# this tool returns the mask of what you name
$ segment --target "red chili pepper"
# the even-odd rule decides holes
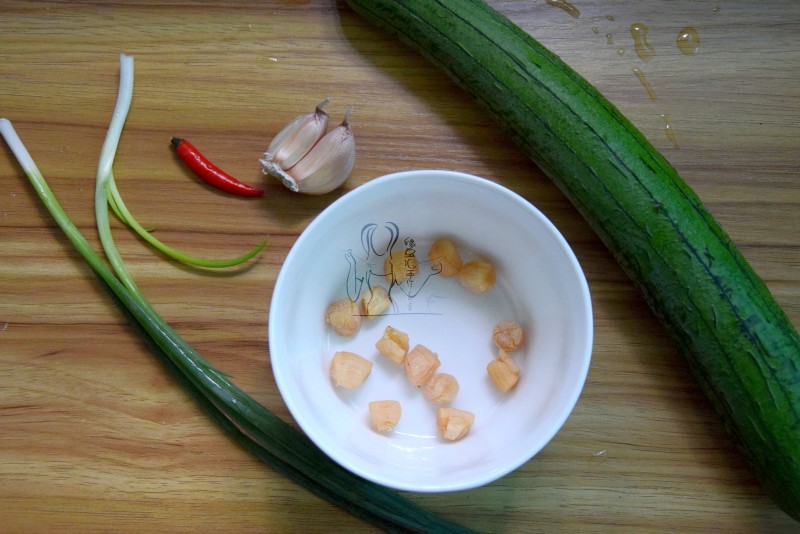
[[[197,148],[187,141],[182,139],[173,137],[171,142],[177,153],[181,158],[194,173],[208,184],[226,192],[241,196],[252,197],[259,197],[263,195],[265,191],[243,183],[229,175],[210,162]]]

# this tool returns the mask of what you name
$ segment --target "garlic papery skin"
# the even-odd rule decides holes
[[[263,173],[277,177],[284,185],[292,191],[311,195],[325,194],[337,188],[343,184],[351,173],[355,160],[356,149],[354,136],[349,124],[349,117],[349,109],[342,123],[322,137],[313,147],[297,164],[290,168],[284,169],[270,161],[261,160]]]
[[[271,142],[262,160],[285,170],[293,166],[302,159],[323,136],[327,129],[329,116],[323,109],[331,100],[327,98],[316,106],[315,112],[301,115],[295,118],[280,131]]]

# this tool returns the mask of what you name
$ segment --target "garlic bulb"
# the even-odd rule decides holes
[[[295,192],[315,195],[330,192],[343,184],[352,170],[355,159],[355,140],[349,124],[349,115],[352,109],[348,110],[341,124],[326,134],[328,115],[322,109],[330,100],[326,99],[316,107],[315,112],[299,116],[289,123],[273,140],[261,160],[262,172],[276,177],[288,188]]]

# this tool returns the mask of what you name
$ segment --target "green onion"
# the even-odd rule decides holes
[[[133,58],[122,54],[119,95],[107,136],[102,148],[98,165],[95,204],[97,223],[102,245],[113,271],[95,251],[62,208],[9,120],[0,117],[0,132],[45,206],[72,244],[105,284],[122,310],[130,317],[137,332],[152,351],[178,378],[183,387],[234,440],[266,464],[318,495],[384,530],[396,532],[470,532],[463,527],[435,515],[391,490],[361,478],[341,467],[326,456],[302,433],[265,408],[230,381],[226,375],[215,368],[190,346],[152,307],[133,281],[114,243],[108,220],[108,190],[111,186],[113,161],[132,96]]]
[[[235,266],[247,261],[257,255],[266,246],[266,239],[245,254],[235,258],[223,260],[213,260],[194,257],[176,250],[164,244],[139,224],[127,208],[117,188],[112,170],[113,157],[116,151],[132,97],[133,87],[133,58],[123,55],[121,59],[120,84],[117,102],[107,136],[101,151],[97,174],[95,198],[95,208],[101,241],[106,254],[120,277],[135,287],[124,267],[113,243],[108,222],[108,205],[110,204],[119,218],[145,240],[163,253],[172,258],[191,265],[212,268],[222,268]]]

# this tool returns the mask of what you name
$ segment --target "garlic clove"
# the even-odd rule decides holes
[[[352,107],[346,114],[341,124],[329,132],[293,167],[285,171],[273,165],[264,165],[264,171],[280,179],[284,185],[293,191],[313,195],[323,194],[332,191],[344,183],[350,174],[354,165],[356,149],[354,136],[349,124],[349,117]]]
[[[327,128],[329,116],[323,109],[331,100],[327,98],[316,106],[315,112],[301,115],[295,118],[278,133],[269,145],[262,163],[267,163],[272,166],[276,166],[284,170],[289,169],[302,159],[323,136]]]

